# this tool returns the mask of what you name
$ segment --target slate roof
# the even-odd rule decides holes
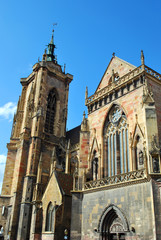
[[[68,195],[72,196],[71,195],[71,191],[73,188],[73,176],[68,174],[66,174],[63,172],[56,172],[56,176],[58,181],[59,186],[61,189],[63,193],[63,194]]]
[[[68,131],[67,130],[66,137],[68,141],[70,139],[71,146],[72,145],[79,143],[80,134],[81,126],[82,125],[80,125],[76,127]]]

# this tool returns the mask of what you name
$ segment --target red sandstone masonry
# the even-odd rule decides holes
[[[144,113],[142,107],[142,101],[143,87],[141,87],[128,94],[123,96],[118,99],[119,100],[114,101],[90,114],[89,114],[88,118],[90,127],[90,129],[96,129],[97,138],[98,144],[102,145],[103,129],[105,120],[107,115],[113,104],[117,104],[121,106],[125,113],[128,121],[129,127],[129,134],[130,132],[133,134],[136,122],[136,112],[138,116],[138,123],[139,123],[141,127],[143,132],[144,132],[144,126],[145,122],[144,117]],[[91,146],[93,139],[92,135],[91,137],[90,135],[90,146]]]
[[[120,59],[116,57],[114,57],[109,64],[101,81],[96,91],[98,91],[103,88],[107,86],[109,83],[110,78],[111,78],[112,70],[113,68],[115,73],[117,72],[119,75],[121,77],[127,73],[135,68],[134,66],[128,63],[126,63]]]

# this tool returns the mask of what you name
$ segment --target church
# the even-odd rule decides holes
[[[137,67],[113,55],[93,95],[89,97],[87,87],[85,94],[85,102],[88,112],[88,117],[84,112],[81,124],[66,132],[69,86],[74,77],[65,71],[58,63],[55,54],[55,48],[53,37],[44,53],[42,59],[34,65],[32,73],[26,78],[21,78],[22,92],[17,105],[17,111],[14,116],[10,141],[7,145],[8,151],[2,189],[0,197],[0,222],[1,232],[4,240],[61,240],[65,239],[78,240],[157,240],[161,239],[161,116],[161,75],[149,67],[145,65],[144,54],[141,50],[140,66]]]

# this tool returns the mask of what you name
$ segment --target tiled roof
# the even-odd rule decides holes
[[[81,126],[80,125],[76,127],[68,131],[67,130],[66,137],[68,141],[70,139],[71,146],[72,145],[79,143],[80,134]]]
[[[56,175],[58,182],[59,185],[65,195],[71,195],[71,191],[73,188],[73,176],[68,174],[66,174],[63,172],[56,172]]]

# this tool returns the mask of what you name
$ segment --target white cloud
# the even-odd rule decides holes
[[[4,155],[0,155],[0,194],[1,192],[1,191],[3,180],[4,173],[6,160],[6,156]]]
[[[5,164],[6,160],[6,156],[4,155],[0,155],[0,164]]]
[[[2,118],[9,119],[9,120],[12,119],[13,116],[16,111],[17,108],[16,103],[10,102],[9,102],[4,105],[5,106],[0,107],[0,115]]]

